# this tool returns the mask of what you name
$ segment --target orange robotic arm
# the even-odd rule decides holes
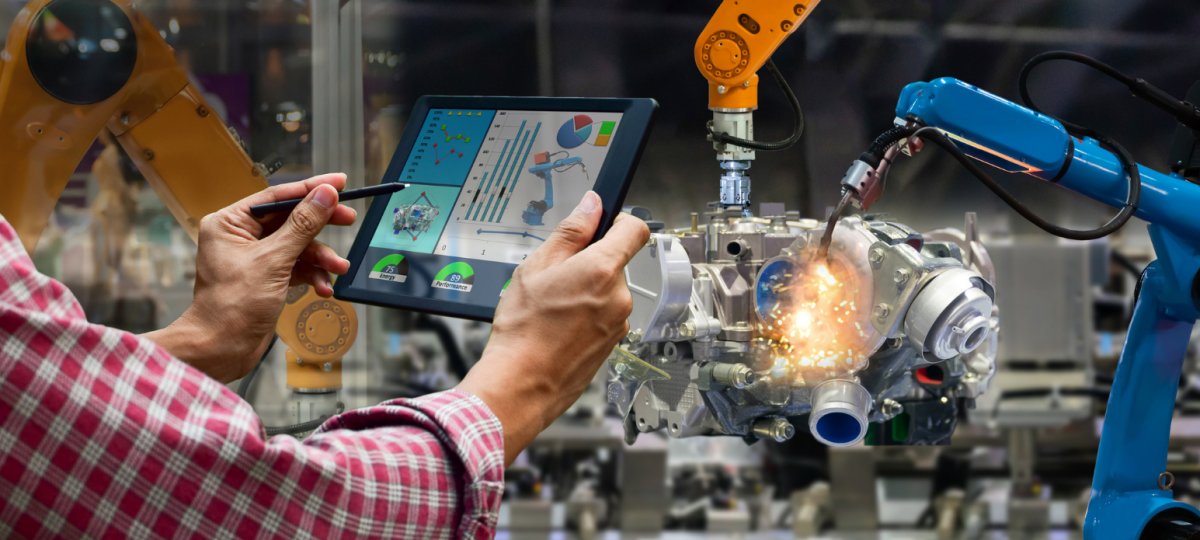
[[[6,143],[0,147],[0,183],[7,195],[0,198],[0,213],[13,225],[27,250],[32,252],[70,176],[101,131],[109,128],[175,217],[195,239],[199,218],[266,187],[264,171],[254,164],[175,61],[174,52],[146,18],[131,8],[132,0],[37,0],[27,3],[14,20],[0,64],[0,126]]]
[[[724,0],[697,40],[694,49],[696,66],[708,81],[709,108],[714,112],[712,131],[740,139],[754,140],[753,112],[758,106],[758,72],[778,48],[805,20],[821,0]],[[745,172],[756,155],[752,149],[717,140],[713,142],[721,166],[727,172],[722,176],[721,203],[727,206],[745,206],[749,204],[750,182]]]
[[[15,17],[4,51],[0,55],[0,126],[6,143],[0,146],[0,213],[12,224],[26,249],[32,253],[68,180],[102,130],[110,130],[183,228],[195,239],[200,218],[267,187],[266,168],[253,162],[176,62],[174,52],[149,20],[132,8],[132,0],[33,0]],[[340,386],[340,359],[355,341],[357,321],[353,307],[337,300],[320,298],[315,293],[291,298],[275,330],[294,351],[288,355],[319,363],[320,380],[296,382],[298,388]],[[337,365],[337,374],[321,367]]]

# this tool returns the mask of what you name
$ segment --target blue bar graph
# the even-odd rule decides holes
[[[518,167],[517,174],[512,183],[507,190],[507,194],[504,198],[504,202],[499,215],[494,221],[494,222],[498,223],[502,221],[512,197],[512,188],[515,187],[516,183],[524,172],[524,162]],[[542,124],[539,122],[535,127],[530,143],[530,148],[536,140]],[[528,151],[527,151],[521,155],[528,156]]]
[[[497,168],[491,171],[489,176],[486,180],[486,184],[482,181],[480,189],[482,196],[487,196],[491,193],[491,188],[496,179],[499,175],[499,170],[506,159],[511,159],[511,153],[509,152],[511,140],[506,140],[502,151],[497,161]],[[475,215],[468,215],[468,219],[473,220],[478,220],[482,212],[486,202],[481,199],[479,204],[476,208]],[[516,145],[511,145],[514,151]]]
[[[526,130],[527,121],[522,121],[516,135],[512,140],[513,144],[510,148],[509,158],[499,170],[494,175],[495,181],[489,194],[488,200],[483,209],[477,221],[490,221],[489,216],[493,214],[495,208],[499,206],[497,200],[502,193],[508,177],[513,169],[519,166],[524,160],[522,151],[529,134]]]
[[[505,178],[497,195],[497,201],[488,217],[487,221],[492,222],[499,222],[496,215],[499,210],[502,203],[506,196],[511,196],[511,191],[524,171],[524,164],[528,160],[528,156],[541,125],[540,122],[536,124],[532,137],[527,133],[523,139],[519,149],[517,162]]]

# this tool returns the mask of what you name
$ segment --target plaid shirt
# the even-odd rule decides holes
[[[396,400],[333,417],[304,442],[283,435],[268,439],[252,408],[219,383],[178,360],[146,338],[88,323],[75,297],[61,284],[37,272],[8,223],[0,216],[0,537],[133,538],[170,537],[233,538],[317,537],[488,538],[494,536],[503,485],[502,426],[478,397],[449,391],[412,400]]]

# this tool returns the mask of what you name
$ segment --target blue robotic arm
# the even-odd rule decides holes
[[[553,172],[581,164],[583,161],[581,157],[568,157],[535,165],[529,169],[529,172],[543,178],[545,185],[545,196],[543,200],[531,201],[522,214],[522,220],[529,225],[542,225],[544,216],[548,210],[554,207],[554,193],[552,179]]]
[[[1158,259],[1148,267],[1142,278],[1134,315],[1112,388],[1103,427],[1084,533],[1087,539],[1132,539],[1162,527],[1191,527],[1200,522],[1200,515],[1194,507],[1175,501],[1170,488],[1174,478],[1165,469],[1176,390],[1190,335],[1198,316],[1197,301],[1200,294],[1200,220],[1193,215],[1200,206],[1200,187],[1181,177],[1162,173],[1138,164],[1142,189],[1134,214],[1147,222]],[[896,108],[897,122],[908,126],[936,128],[968,156],[1005,171],[1029,174],[1120,209],[1126,205],[1130,184],[1119,157],[1093,138],[1071,136],[1061,122],[950,77],[912,84],[904,88]],[[878,168],[858,166],[842,182],[848,193],[860,200],[883,173]],[[920,149],[916,140],[906,144],[910,150]]]

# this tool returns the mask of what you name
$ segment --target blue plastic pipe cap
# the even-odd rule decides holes
[[[867,430],[868,417],[872,406],[872,399],[870,393],[855,381],[840,379],[824,381],[814,389],[812,397],[812,408],[809,421],[810,431],[817,440],[829,446],[836,447],[850,446],[858,443],[864,438]]]

